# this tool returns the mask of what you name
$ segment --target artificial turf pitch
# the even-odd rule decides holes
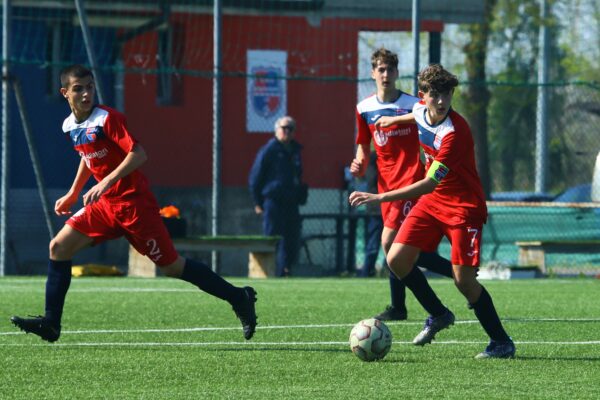
[[[75,278],[67,298],[61,339],[51,345],[32,335],[26,335],[10,324],[9,316],[43,313],[45,277],[9,277],[0,279],[0,399],[143,399],[286,399],[349,399],[353,398],[412,399],[509,399],[600,399],[600,279],[549,279],[485,282],[509,333],[517,344],[517,356],[511,360],[473,360],[474,356],[486,347],[486,336],[465,301],[448,279],[431,279],[432,287],[457,316],[456,326],[439,333],[435,342],[422,348],[409,343],[421,328],[426,314],[408,294],[409,320],[388,324],[393,336],[392,350],[381,362],[363,363],[349,351],[348,336],[354,323],[380,312],[389,301],[388,280],[345,278],[259,280],[231,279],[237,285],[253,285],[258,293],[259,326],[252,341],[244,341],[240,326],[229,306],[183,282],[166,278],[146,279],[124,278]]]

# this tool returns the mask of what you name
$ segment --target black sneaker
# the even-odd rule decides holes
[[[39,336],[44,340],[51,342],[57,341],[60,336],[61,327],[53,325],[43,316],[38,316],[30,318],[23,318],[16,316],[10,318],[12,323],[26,333],[32,333]]]
[[[238,304],[233,305],[233,309],[242,324],[244,336],[246,340],[250,340],[255,332],[257,321],[257,317],[255,309],[256,295],[256,291],[251,287],[245,287],[242,289],[244,292],[244,300]]]
[[[395,307],[389,304],[384,311],[373,317],[376,319],[383,321],[399,321],[407,319],[407,311]]]

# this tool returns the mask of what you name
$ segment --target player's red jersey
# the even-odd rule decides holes
[[[87,166],[97,181],[100,181],[109,174],[121,163],[138,141],[130,134],[127,128],[125,116],[117,111],[102,105],[96,105],[87,120],[80,122],[76,121],[74,114],[69,115],[63,123],[62,129],[66,133],[73,144],[74,148],[85,161]],[[140,171],[136,170],[119,180],[107,191],[103,195],[108,200],[116,198],[125,199],[144,193],[149,193],[148,181]]]
[[[427,109],[423,102],[418,102],[413,109],[413,114],[419,130],[419,138],[425,153],[427,164],[427,175],[439,182],[434,191],[421,197],[418,205],[428,210],[444,223],[451,226],[467,223],[485,223],[487,216],[487,208],[481,182],[476,169],[474,149],[474,143],[469,126],[462,116],[451,109],[445,119],[434,127],[428,123],[425,117]]]
[[[418,132],[414,124],[395,125],[376,131],[375,122],[382,116],[395,116],[410,113],[414,105],[419,99],[400,91],[400,96],[393,102],[385,103],[380,102],[375,94],[366,98],[357,105],[356,116],[358,131],[356,143],[369,145],[372,137],[377,156],[377,164],[379,176],[379,192],[385,192],[409,185],[422,179],[424,175],[423,165],[420,161],[420,154]]]
[[[119,180],[95,202],[87,204],[66,221],[67,225],[93,239],[94,244],[124,236],[142,254],[147,256],[155,263],[162,266],[172,264],[177,259],[178,255],[160,216],[158,203],[149,188],[148,181],[142,173],[136,170]],[[100,181],[118,167],[137,142],[128,131],[125,118],[121,113],[107,107],[99,105],[92,110],[90,116],[84,121],[78,123],[72,113],[63,123],[63,128],[96,180]]]

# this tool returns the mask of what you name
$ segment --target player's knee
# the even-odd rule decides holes
[[[50,242],[49,247],[49,254],[51,259],[56,260],[60,260],[71,259],[72,255],[68,248],[64,244],[62,241],[54,237]]]
[[[406,262],[402,257],[395,253],[387,253],[386,260],[390,270],[400,279],[407,275],[411,271],[412,265]]]
[[[467,277],[456,277],[455,280],[455,284],[458,290],[468,299],[477,298],[482,286],[474,279],[471,279]]]
[[[176,270],[173,266],[172,263],[171,265],[163,266],[157,265],[157,266],[165,276],[175,278],[179,277],[181,275],[177,275]]]
[[[184,259],[178,257],[173,263],[166,265],[157,265],[160,269],[162,273],[166,276],[174,278],[178,278],[182,276],[184,267]]]

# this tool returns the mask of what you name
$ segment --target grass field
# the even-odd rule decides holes
[[[0,399],[94,399],[98,398],[175,399],[264,399],[349,399],[353,398],[410,399],[600,399],[600,279],[496,281],[486,283],[508,330],[517,344],[517,357],[512,360],[476,360],[472,358],[487,345],[486,336],[450,280],[432,279],[432,286],[457,316],[457,325],[439,334],[434,344],[419,348],[409,344],[427,316],[409,294],[409,321],[389,324],[395,342],[384,361],[364,364],[349,351],[348,335],[355,322],[379,312],[388,302],[388,283],[382,279],[294,279],[249,281],[258,292],[259,327],[252,341],[244,341],[239,324],[229,306],[180,281],[166,279],[100,278],[74,278],[67,300],[61,339],[52,345],[20,332],[8,322],[11,315],[37,314],[43,311],[44,278],[0,278]],[[237,285],[249,284],[248,280],[233,279]]]

